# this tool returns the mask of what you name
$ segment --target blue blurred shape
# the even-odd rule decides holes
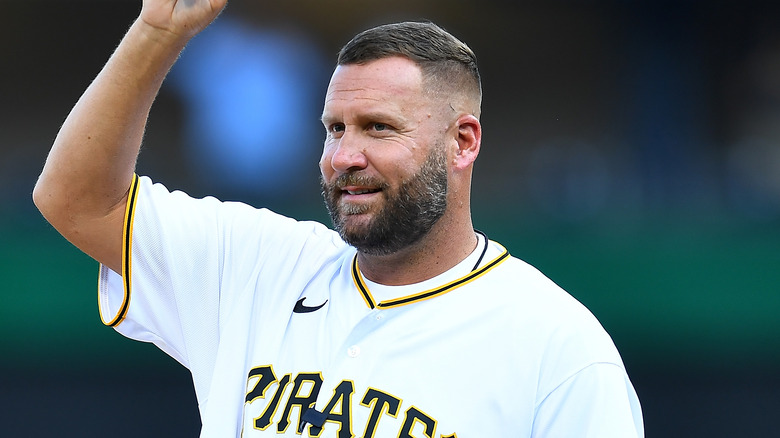
[[[263,196],[284,196],[301,185],[301,179],[289,175],[300,175],[300,171],[316,172],[314,165],[321,140],[318,122],[324,71],[322,57],[310,41],[290,31],[260,30],[232,17],[223,16],[192,41],[170,74],[168,84],[179,93],[185,106],[184,147],[194,171],[206,171],[212,188],[247,191]]]

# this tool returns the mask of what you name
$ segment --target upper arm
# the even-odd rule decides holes
[[[128,205],[129,194],[136,184],[138,178],[134,177],[133,182],[124,195],[117,200],[109,203],[107,207],[100,209],[85,209],[78,201],[65,193],[49,189],[45,191],[39,183],[32,194],[34,202],[44,217],[62,236],[89,256],[113,270],[121,273],[122,253],[126,213]]]

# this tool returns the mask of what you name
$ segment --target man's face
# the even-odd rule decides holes
[[[344,240],[368,254],[391,254],[409,246],[424,236],[444,213],[447,206],[447,154],[443,140],[447,127],[433,111],[434,103],[424,94],[420,69],[406,58],[394,57],[359,65],[339,66],[334,73],[327,93],[323,115],[327,135],[321,161],[323,195],[335,227]]]

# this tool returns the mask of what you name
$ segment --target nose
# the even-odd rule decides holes
[[[349,132],[345,132],[331,147],[330,165],[335,172],[340,174],[357,171],[366,168],[368,164],[364,149],[356,135]]]

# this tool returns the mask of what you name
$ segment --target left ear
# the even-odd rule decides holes
[[[457,143],[458,147],[453,162],[454,168],[458,170],[463,170],[471,166],[476,159],[480,150],[481,142],[481,125],[479,120],[474,115],[468,114],[463,114],[457,120]]]

